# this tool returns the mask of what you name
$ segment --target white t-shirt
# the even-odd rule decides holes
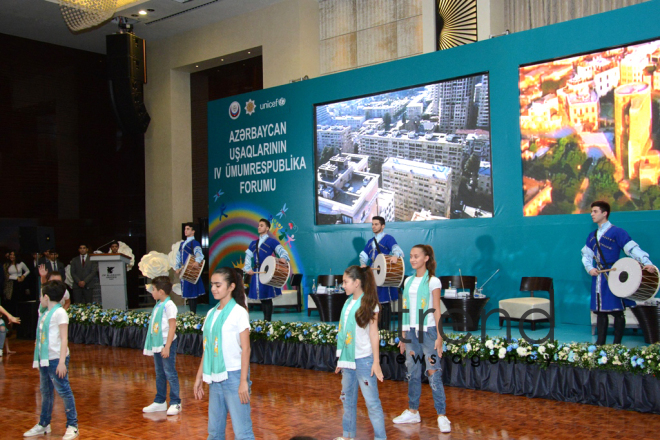
[[[236,303],[225,321],[222,328],[222,345],[223,355],[226,371],[235,371],[241,369],[241,358],[242,350],[240,342],[240,333],[247,329],[250,329],[249,315],[246,309]],[[208,318],[215,308],[211,308],[207,314],[203,330],[209,322]],[[215,312],[213,321],[209,325],[213,325],[220,314]]]
[[[169,319],[176,319],[177,314],[178,310],[177,307],[172,300],[165,302],[165,308],[162,315],[161,330],[162,328],[163,345],[166,345],[168,336],[169,328]],[[173,340],[177,338],[176,332],[173,339]]]
[[[355,359],[363,358],[373,354],[369,334],[371,322],[370,322],[363,328],[356,324],[356,332],[355,339],[356,343],[355,350]],[[357,301],[352,299],[343,316],[343,326],[346,326],[350,311]],[[374,309],[374,313],[379,313],[379,307],[377,304]]]
[[[409,292],[409,302],[408,306],[410,319],[410,329],[418,329],[418,320],[419,312],[417,309],[417,292],[423,277],[414,277],[410,285]],[[432,292],[436,289],[441,289],[441,281],[436,277],[431,277],[429,281],[429,306],[427,310],[434,308],[434,300]],[[428,313],[425,318],[425,327],[436,327],[436,325],[433,313]]]
[[[69,324],[69,318],[67,312],[61,307],[55,311],[51,317],[49,328],[49,360],[59,359],[61,347],[60,330],[59,326],[62,324]],[[41,313],[39,316],[39,326],[41,323]],[[70,353],[67,344],[67,357]],[[43,313],[48,313],[47,311]]]

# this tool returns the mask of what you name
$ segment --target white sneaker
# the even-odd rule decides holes
[[[167,411],[167,415],[176,415],[180,413],[182,409],[182,408],[181,404],[176,404],[174,405],[170,405]]]
[[[165,411],[168,409],[166,403],[158,403],[154,402],[148,406],[144,408],[143,407],[143,412],[147,413],[154,412]]]
[[[72,426],[68,426],[64,435],[61,440],[72,440],[78,437],[79,436],[79,432],[77,427]]]
[[[398,424],[417,423],[421,423],[421,418],[419,412],[413,414],[410,410],[406,409],[401,415],[393,419],[393,423]]]
[[[23,434],[25,438],[26,437],[29,437],[47,434],[51,432],[51,428],[50,424],[45,427],[41,426],[40,424],[36,424],[35,426]]]
[[[439,428],[442,433],[447,433],[451,432],[451,427],[450,425],[451,423],[445,415],[439,415],[437,419],[438,425]]]

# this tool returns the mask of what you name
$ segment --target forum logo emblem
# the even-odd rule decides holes
[[[255,112],[256,108],[256,104],[255,104],[254,100],[250,99],[246,102],[245,108],[246,114],[251,115]]]
[[[233,120],[237,119],[240,115],[241,109],[240,103],[236,101],[235,101],[230,104],[229,109],[229,115]]]

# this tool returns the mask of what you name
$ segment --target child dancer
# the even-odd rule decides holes
[[[64,403],[67,425],[63,440],[72,440],[79,436],[77,415],[74,397],[70,385],[67,372],[69,361],[68,338],[68,325],[69,319],[67,314],[60,304],[66,290],[66,285],[61,281],[49,281],[43,285],[41,304],[48,308],[39,314],[33,366],[40,369],[40,389],[42,397],[41,414],[39,423],[23,434],[28,437],[46,434],[51,432],[50,424],[54,400],[54,388],[61,397]]]
[[[149,323],[149,332],[145,341],[144,354],[148,356],[154,356],[157,392],[153,403],[142,409],[146,413],[162,411],[167,410],[167,415],[177,415],[181,410],[181,400],[179,396],[179,382],[175,363],[178,344],[176,333],[176,325],[177,307],[170,298],[172,284],[169,276],[161,276],[153,279],[151,292],[153,297],[157,302],[152,312]],[[168,381],[170,385],[170,405],[168,409],[166,402],[167,385]],[[167,334],[166,341],[162,336]]]
[[[337,355],[339,359],[335,373],[342,372],[342,387],[341,398],[344,410],[343,421],[343,437],[339,437],[334,440],[352,440],[356,435],[357,399],[358,384],[366,404],[376,440],[386,439],[384,415],[379,396],[376,378],[382,382],[383,376],[380,365],[379,350],[378,316],[379,308],[375,279],[371,267],[350,266],[343,275],[343,288],[349,296],[342,309],[337,342]]]
[[[196,399],[202,399],[204,395],[202,382],[209,383],[209,403],[208,440],[225,440],[227,413],[230,415],[236,440],[254,440],[251,420],[249,367],[250,353],[250,341],[249,337],[250,325],[242,279],[233,268],[224,267],[215,271],[211,278],[211,290],[213,297],[220,302],[208,312],[203,329],[203,354],[197,374],[194,389]]]
[[[3,355],[3,349],[7,332],[5,323],[1,316],[6,315],[9,323],[20,324],[20,318],[16,318],[13,316],[2,307],[0,305],[0,357],[4,356]]]
[[[434,276],[436,265],[433,248],[428,245],[419,244],[413,247],[410,254],[410,265],[416,272],[415,277],[409,277],[404,284],[403,303],[403,308],[410,311],[402,314],[403,335],[405,339],[410,340],[408,344],[399,343],[401,353],[406,353],[406,364],[408,380],[409,408],[392,421],[397,424],[422,422],[418,411],[421,392],[421,364],[418,353],[423,352],[426,365],[426,371],[432,391],[439,429],[444,433],[451,432],[450,422],[445,415],[446,403],[440,359],[443,352],[443,344],[442,337],[438,334],[436,326],[440,319],[440,301],[441,281]],[[420,313],[424,316],[422,324],[420,326]],[[416,353],[417,362],[413,357]],[[432,308],[434,313],[428,313]]]

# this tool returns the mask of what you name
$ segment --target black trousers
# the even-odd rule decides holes
[[[380,310],[378,326],[379,330],[390,330],[391,316],[391,302],[381,303],[379,305]]]
[[[614,318],[614,344],[621,344],[622,339],[625,328],[625,318],[624,311],[615,311],[611,312],[595,312],[597,316],[597,336],[598,334],[596,345],[605,345],[607,333],[609,323],[609,319],[608,315],[612,315]]]
[[[267,299],[265,300],[261,300],[261,307],[264,313],[264,320],[267,321],[271,321],[272,317],[273,309],[273,303],[272,299]]]
[[[187,300],[189,307],[190,311],[196,314],[196,313],[198,298],[187,298]]]

